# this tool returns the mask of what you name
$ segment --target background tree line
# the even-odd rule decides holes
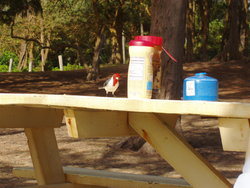
[[[65,65],[68,69],[85,68],[89,71],[89,79],[93,79],[98,76],[100,69],[100,65],[113,64],[118,64],[128,62],[128,42],[136,35],[146,35],[150,34],[151,17],[151,0],[136,0],[132,1],[126,0],[58,0],[54,1],[44,0],[8,0],[6,1],[0,1],[0,71],[6,71],[10,57],[14,59],[16,70],[21,71],[27,70],[29,61],[33,61],[36,71],[56,70],[58,66],[57,59],[58,55],[63,55]],[[183,48],[185,51],[184,61],[207,61],[213,59],[217,59],[221,61],[228,61],[238,59],[249,59],[249,13],[248,0],[189,0],[186,5],[185,42]],[[124,50],[126,55],[126,61],[123,60]],[[169,48],[167,40],[164,47]],[[122,44],[126,44],[125,49]],[[178,37],[174,40],[178,41]]]

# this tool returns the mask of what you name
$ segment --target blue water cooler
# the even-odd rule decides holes
[[[184,80],[183,91],[183,100],[196,100],[213,101],[217,101],[218,99],[218,80],[214,78],[207,76],[207,73],[203,72],[201,73],[196,73],[195,76],[189,77]]]

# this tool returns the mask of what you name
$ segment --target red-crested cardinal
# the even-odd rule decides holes
[[[106,96],[108,96],[108,93],[111,92],[113,96],[115,96],[114,94],[117,89],[119,86],[119,82],[120,74],[116,73],[112,75],[112,77],[105,81],[105,84],[104,82],[103,87],[99,87],[99,89],[105,89],[106,93]]]

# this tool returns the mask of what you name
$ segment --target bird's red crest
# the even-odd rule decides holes
[[[119,77],[120,79],[120,74],[116,73],[113,75],[113,86],[115,86],[118,81]]]

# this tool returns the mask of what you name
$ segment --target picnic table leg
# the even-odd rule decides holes
[[[25,131],[28,140],[28,144],[32,159],[33,165],[34,165],[35,173],[36,178],[39,185],[44,185],[48,184],[61,183],[65,182],[64,172],[63,171],[56,139],[55,135],[54,130],[53,128],[26,128]]]
[[[203,158],[181,137],[177,134],[173,127],[166,124],[165,121],[160,120],[160,116],[154,114],[146,113],[132,113],[132,111],[129,115],[129,123],[132,128],[141,136],[151,144],[156,150],[169,164],[175,168],[190,185],[194,187],[211,188],[227,188],[232,186],[218,171]]]

